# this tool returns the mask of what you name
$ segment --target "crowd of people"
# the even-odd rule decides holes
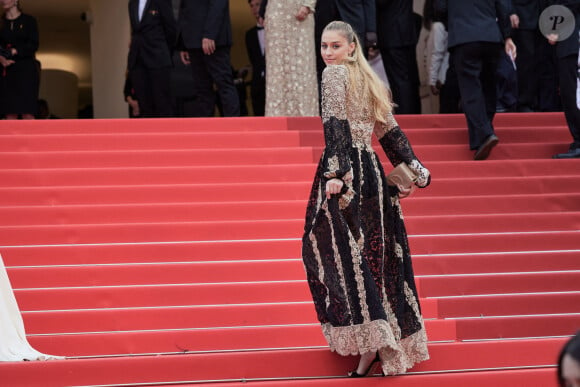
[[[573,141],[567,153],[556,154],[554,158],[580,158],[580,111],[577,106],[576,91],[578,72],[578,57],[580,14],[580,0],[491,0],[485,1],[441,0],[427,1],[425,7],[430,33],[427,59],[429,75],[429,83],[434,94],[440,94],[441,112],[450,113],[462,110],[466,116],[469,134],[469,146],[474,152],[474,160],[486,159],[499,140],[492,125],[496,111],[557,111],[563,108]],[[572,28],[568,36],[558,36],[558,25],[554,22],[551,31],[541,31],[542,14],[548,7],[555,5],[565,6],[572,16],[567,21]]]
[[[342,0],[247,0],[257,24],[246,32],[245,40],[252,76],[250,85],[253,115],[280,116],[320,116],[320,86],[325,65],[319,50],[323,28],[332,20],[342,20],[352,25],[361,41],[364,56],[374,62],[373,67],[388,86],[393,99],[395,114],[421,114],[420,79],[416,50],[422,25],[428,30],[425,53],[425,70],[431,93],[438,97],[441,113],[464,113],[467,120],[470,147],[476,160],[486,159],[499,141],[492,124],[496,112],[564,111],[573,139],[569,151],[553,156],[557,158],[580,157],[579,111],[576,105],[576,89],[578,46],[578,27],[566,40],[541,35],[539,21],[542,11],[552,4],[565,5],[578,18],[578,0],[488,0],[484,1],[426,0],[422,17],[413,11],[413,2],[404,0],[351,2]],[[143,9],[144,1],[131,0],[129,6],[132,29],[132,38],[127,72],[136,95],[126,95],[133,112],[137,103],[140,117],[169,116],[166,96],[170,89],[171,50],[179,50],[181,61],[191,68],[196,116],[214,116],[217,107],[222,116],[237,116],[246,112],[244,79],[236,80],[236,72],[232,70],[229,52],[233,43],[228,0],[190,2],[182,0],[178,20],[173,20],[168,1],[153,0]]]
[[[578,30],[580,9],[579,0],[425,0],[422,17],[413,11],[413,2],[406,0],[369,0],[357,2],[341,0],[247,0],[257,24],[246,32],[245,43],[250,67],[236,70],[232,68],[230,53],[233,41],[228,0],[181,0],[177,20],[170,0],[130,0],[128,4],[131,36],[124,93],[131,117],[214,116],[217,112],[223,116],[247,115],[250,111],[257,116],[320,116],[320,86],[325,65],[319,50],[322,31],[330,21],[341,20],[350,23],[360,38],[364,55],[390,90],[396,114],[421,114],[420,74],[416,52],[422,25],[427,32],[423,63],[430,92],[439,100],[439,113],[464,113],[467,120],[470,147],[476,160],[486,159],[499,140],[492,125],[495,112],[563,111],[573,139],[568,151],[554,156],[558,158],[580,158],[580,119],[578,79]],[[35,18],[22,12],[20,0],[1,0],[3,15],[0,21],[0,116],[7,119],[40,117],[38,99],[40,64],[35,57],[39,42],[38,27]],[[548,37],[539,23],[542,12],[552,5],[563,5],[575,16],[575,31],[563,40],[555,33]],[[172,73],[180,66],[188,70],[191,80],[189,90],[180,92]],[[186,113],[181,106],[179,93],[189,98],[193,107]],[[251,111],[246,104],[246,84],[250,89]],[[251,81],[244,80],[251,72]]]

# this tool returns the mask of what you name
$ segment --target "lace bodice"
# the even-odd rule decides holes
[[[330,65],[325,68],[322,79],[322,117],[325,134],[326,148],[329,163],[325,178],[331,178],[336,177],[341,178],[350,170],[350,163],[347,158],[348,148],[353,147],[372,151],[372,134],[375,133],[387,156],[394,166],[404,162],[418,175],[417,185],[423,187],[429,184],[429,172],[417,159],[405,135],[400,129],[393,115],[390,112],[385,123],[377,122],[370,108],[371,102],[368,98],[360,97],[362,93],[362,85],[350,85],[348,69],[345,65]]]

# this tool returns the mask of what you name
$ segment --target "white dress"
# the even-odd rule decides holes
[[[265,116],[319,116],[319,102],[314,30],[314,16],[311,12],[304,21],[298,21],[295,16],[303,5],[314,11],[316,0],[269,0],[265,13],[266,97]]]
[[[47,355],[39,352],[30,346],[27,340],[23,322],[2,258],[0,254],[0,361],[44,360],[54,359],[58,359],[63,357]]]

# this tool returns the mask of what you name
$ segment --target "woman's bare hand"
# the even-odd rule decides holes
[[[1,56],[0,57],[0,65],[2,65],[4,67],[8,67],[13,64],[16,62],[14,60],[6,59],[5,57]]]
[[[300,21],[304,21],[310,13],[310,9],[309,8],[305,6],[301,6],[301,7],[295,17],[296,17],[296,19]]]
[[[336,178],[335,178],[328,180],[326,183],[326,199],[330,199],[332,194],[336,194],[340,193],[344,184],[345,183],[341,180]]]
[[[400,200],[409,196],[414,192],[416,188],[415,184],[412,184],[410,187],[406,188],[399,185],[397,185],[397,187],[399,191],[398,196]]]

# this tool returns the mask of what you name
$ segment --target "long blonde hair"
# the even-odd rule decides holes
[[[348,44],[354,43],[355,47],[353,52],[344,63],[349,70],[350,88],[356,93],[359,89],[356,85],[362,85],[362,95],[356,95],[357,99],[370,102],[373,114],[376,120],[385,124],[388,114],[392,112],[393,106],[391,92],[378,77],[367,61],[363,53],[359,38],[352,28],[348,23],[340,21],[333,21],[326,26],[323,32],[328,31],[333,31],[337,32],[347,40]]]

